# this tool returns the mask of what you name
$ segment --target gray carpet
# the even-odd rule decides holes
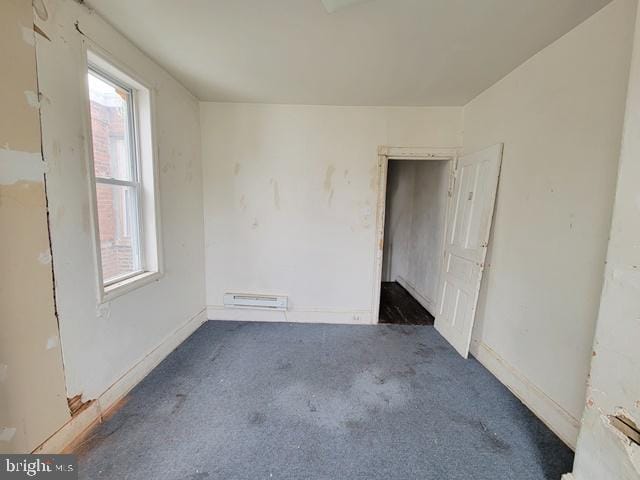
[[[80,479],[203,479],[388,480],[399,479],[444,480],[558,479],[571,469],[573,453],[473,358],[466,361],[456,354],[431,326],[345,326],[207,322],[152,372],[130,395],[125,406],[95,430],[79,449]]]

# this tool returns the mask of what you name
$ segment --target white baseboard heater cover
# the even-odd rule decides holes
[[[226,293],[224,296],[224,307],[241,308],[265,309],[276,310],[287,310],[288,304],[288,296],[261,295],[253,294]]]

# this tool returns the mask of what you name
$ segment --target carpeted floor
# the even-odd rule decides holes
[[[191,479],[391,480],[395,479],[456,480],[559,479],[561,474],[571,470],[573,453],[521,404],[515,397],[475,360],[464,360],[429,326],[358,326],[207,322],[145,379],[130,395],[126,404],[94,431],[78,450],[80,479],[131,479],[170,480]]]

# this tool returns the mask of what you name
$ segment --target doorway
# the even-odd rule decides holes
[[[385,240],[385,224],[393,225],[393,212],[388,213],[389,222],[385,222],[389,163],[394,160],[412,160],[447,161],[449,165],[449,179],[444,210],[446,219],[442,234],[444,238],[440,254],[436,295],[431,298],[419,291],[419,280],[411,284],[411,279],[421,279],[420,255],[425,255],[426,240],[419,236],[417,241],[402,242],[406,261],[400,261],[401,267],[406,264],[406,271],[411,272],[411,268],[417,269],[419,276],[411,276],[404,289],[427,309],[435,310],[435,329],[466,359],[468,355],[489,240],[502,160],[503,144],[499,143],[476,152],[459,156],[454,149],[422,149],[379,147],[380,183],[379,187],[375,265],[374,302],[372,309],[375,319],[379,321],[381,289],[384,265],[386,278],[397,278],[401,282],[408,279],[394,274],[393,260],[385,262],[384,251],[391,249],[393,257],[393,239]],[[421,183],[414,189],[414,196],[428,191]],[[406,177],[409,184],[415,184],[418,173],[414,172]],[[414,212],[407,223],[414,229]],[[420,216],[424,207],[419,205],[415,209]],[[427,229],[437,239],[433,229]]]
[[[449,193],[452,183],[454,153],[450,150],[426,151],[399,152],[407,155],[388,155],[381,158],[381,202],[383,213],[380,226],[381,244],[379,268],[378,322],[408,325],[433,325],[439,288],[443,255]]]

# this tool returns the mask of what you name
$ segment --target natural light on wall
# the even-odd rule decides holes
[[[155,274],[159,274],[158,241],[156,218],[154,151],[152,140],[151,101],[149,89],[114,67],[103,59],[88,52],[88,84],[95,194],[94,216],[97,224],[96,238],[100,277],[101,297],[128,289]]]

